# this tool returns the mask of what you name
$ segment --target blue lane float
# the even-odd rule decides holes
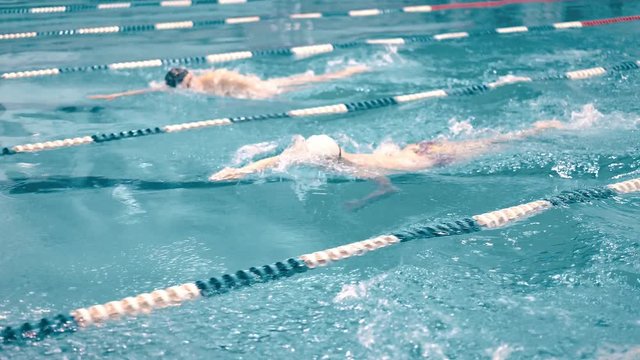
[[[116,320],[124,316],[135,316],[141,314],[147,314],[157,309],[180,304],[187,301],[219,295],[245,288],[258,283],[266,283],[284,279],[342,260],[405,242],[473,233],[478,231],[495,229],[538,214],[554,207],[607,199],[615,196],[640,192],[640,177],[602,187],[597,187],[564,192],[552,197],[469,217],[428,225],[421,222],[396,232],[307,254],[262,266],[256,266],[219,276],[157,290],[118,300],[73,310],[69,313],[62,313],[52,318],[44,318],[32,324],[28,322],[16,327],[6,326],[0,332],[0,338],[4,344],[25,343],[39,340],[54,335],[75,332],[80,329]]]
[[[177,8],[192,7],[204,5],[225,5],[244,4],[250,2],[262,1],[260,0],[161,0],[163,1],[127,2],[112,2],[100,3],[93,5],[85,4],[55,5],[32,7],[7,7],[0,9],[0,15],[21,14],[21,15],[36,14],[50,14],[71,13],[89,11],[125,10],[133,8]],[[517,5],[527,3],[536,3],[563,2],[560,0],[490,0],[488,1],[483,1],[464,3],[432,5],[411,5],[395,11],[412,12],[427,12],[448,10],[465,9],[494,8],[509,5]],[[349,11],[349,16],[373,16],[382,14],[393,10],[371,9],[358,9]],[[322,13],[304,13],[298,15],[302,18],[313,18],[322,17]]]
[[[11,146],[0,149],[0,156],[8,156],[22,153],[37,152],[97,143],[112,142],[118,140],[207,128],[255,121],[339,114],[364,111],[411,102],[448,97],[461,97],[481,94],[496,88],[509,85],[524,83],[563,80],[580,80],[627,71],[637,70],[640,66],[640,60],[636,61],[629,61],[605,67],[597,67],[577,70],[560,73],[546,74],[533,77],[521,76],[508,76],[491,83],[481,84],[460,88],[431,90],[380,98],[340,104],[334,104],[309,108],[295,109],[283,112],[224,118],[191,122],[117,132],[111,132],[57,140]]]
[[[263,1],[261,0],[162,0],[164,1],[126,2],[109,2],[94,4],[83,4],[55,5],[31,7],[7,7],[0,10],[0,15],[26,15],[30,14],[37,15],[43,15],[65,13],[71,13],[91,11],[103,11],[128,9],[157,7],[162,8],[175,8],[196,6],[203,5],[220,5],[243,4],[250,2]]]
[[[534,32],[544,32],[600,26],[622,23],[640,21],[640,15],[556,23],[547,25],[506,27],[489,30],[465,32],[454,32],[434,34],[400,36],[391,38],[374,38],[357,41],[274,48],[257,50],[246,49],[229,52],[186,57],[123,61],[114,63],[76,66],[63,66],[41,69],[11,71],[0,74],[0,78],[5,80],[60,75],[65,74],[104,71],[112,71],[187,65],[215,64],[268,56],[281,56],[308,57],[332,52],[339,49],[347,49],[356,47],[389,45],[398,46],[408,44],[422,44],[474,37]],[[89,34],[117,32],[121,29],[112,26],[103,28],[89,28],[65,31],[63,35],[78,34]],[[37,32],[23,32],[19,33],[0,34],[0,40],[27,38],[39,36]],[[173,27],[165,24],[162,30],[178,29],[191,22],[177,22]],[[258,17],[245,17],[244,23],[254,21]]]
[[[417,14],[434,11],[432,7],[418,6],[406,6],[401,8],[379,9],[355,9],[335,12],[294,13],[282,16],[264,15],[247,15],[240,17],[234,17],[211,19],[185,19],[177,21],[166,22],[106,25],[95,27],[83,27],[71,29],[65,29],[15,32],[11,33],[0,33],[0,40],[14,40],[35,38],[68,37],[92,35],[119,34],[175,30],[203,29],[269,21],[289,20],[293,21],[308,20],[313,20],[338,17],[357,18],[385,15]],[[518,27],[499,28],[500,33],[507,33],[540,30],[535,27],[516,26]],[[440,34],[441,37],[447,34]]]

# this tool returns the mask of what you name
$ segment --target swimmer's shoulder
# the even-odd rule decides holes
[[[219,69],[213,69],[200,72],[197,75],[200,79],[205,80],[221,78],[228,76],[232,72],[227,69],[221,68]]]

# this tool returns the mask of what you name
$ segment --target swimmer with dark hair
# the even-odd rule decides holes
[[[270,98],[279,94],[291,91],[302,86],[314,83],[326,82],[347,77],[370,70],[364,65],[357,66],[351,66],[339,71],[320,75],[308,74],[300,74],[287,77],[275,78],[264,80],[254,75],[246,75],[226,69],[218,69],[195,72],[182,68],[173,68],[168,71],[165,77],[165,86],[127,91],[118,93],[88,96],[92,99],[112,100],[120,97],[138,95],[154,92],[167,91],[172,89],[187,90],[193,92],[225,97],[260,99]]]
[[[451,141],[444,139],[423,141],[406,145],[402,148],[396,146],[392,149],[370,153],[351,153],[344,151],[336,141],[327,135],[313,135],[306,139],[299,135],[295,137],[293,143],[279,155],[260,160],[239,168],[225,168],[209,177],[209,181],[233,181],[242,179],[250,175],[272,169],[283,171],[293,165],[305,165],[317,167],[330,171],[361,179],[375,180],[379,185],[378,189],[365,198],[351,202],[350,207],[359,208],[376,199],[397,190],[386,176],[392,174],[416,172],[467,160],[487,153],[494,149],[497,144],[524,139],[550,129],[562,129],[567,126],[558,120],[536,121],[531,128],[523,130],[505,133],[486,138],[474,140]]]

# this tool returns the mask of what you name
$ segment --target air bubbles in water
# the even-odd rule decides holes
[[[448,121],[449,126],[449,130],[453,136],[457,136],[461,134],[464,135],[471,135],[474,129],[469,120],[457,121],[454,117]]]

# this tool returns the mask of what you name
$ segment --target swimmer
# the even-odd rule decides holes
[[[429,140],[409,144],[402,148],[396,147],[390,151],[367,153],[350,153],[342,149],[336,141],[327,135],[313,135],[305,140],[302,136],[295,136],[292,144],[280,154],[260,160],[239,168],[227,167],[209,177],[209,181],[228,181],[239,180],[252,174],[261,173],[270,169],[286,170],[291,165],[308,165],[362,179],[374,180],[379,184],[378,189],[366,197],[350,203],[351,208],[358,208],[373,200],[397,190],[386,176],[392,174],[414,172],[447,165],[480,156],[493,150],[497,144],[524,139],[550,129],[564,129],[565,124],[557,120],[536,121],[531,128],[523,130],[499,134],[488,138],[473,140],[451,141],[445,139]]]
[[[168,71],[165,77],[165,86],[127,91],[118,93],[88,96],[92,99],[112,100],[120,97],[138,95],[155,92],[167,91],[173,89],[184,90],[217,96],[240,98],[262,99],[269,98],[282,93],[292,91],[302,86],[320,82],[325,82],[347,77],[370,70],[367,66],[366,65],[351,66],[339,71],[320,75],[308,74],[300,74],[287,77],[275,78],[264,80],[254,75],[244,75],[228,69],[218,69],[195,72],[184,68],[173,68]]]

